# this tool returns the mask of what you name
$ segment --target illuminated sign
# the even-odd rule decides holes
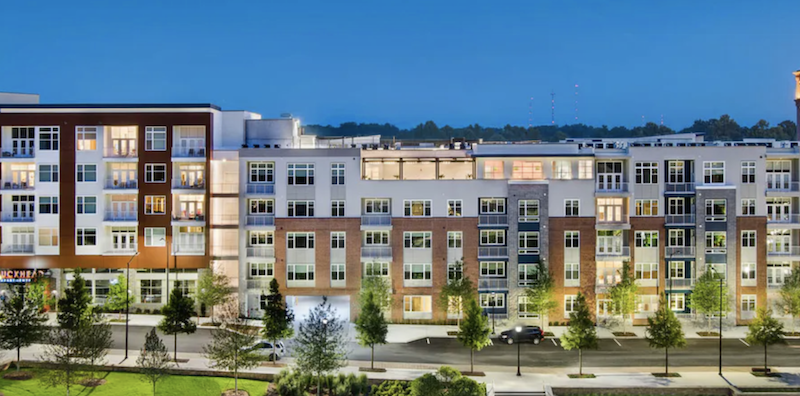
[[[40,277],[46,277],[50,276],[50,270],[0,270],[0,283],[29,283]]]

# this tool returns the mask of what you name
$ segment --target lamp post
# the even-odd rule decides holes
[[[722,320],[723,298],[723,279],[720,274],[720,288],[719,295],[720,293],[719,308],[719,373],[718,371],[719,376],[722,376]]]
[[[139,252],[137,251],[128,261],[126,265],[126,304],[125,311],[126,309],[125,332],[125,356],[123,361],[127,359],[129,350],[128,344],[129,336],[129,301],[131,297],[130,284],[130,262],[138,256]]]
[[[55,305],[54,310],[56,312],[58,312],[58,290],[52,290],[51,295],[52,295],[55,302],[54,305]]]
[[[167,237],[165,237],[160,239],[160,240],[165,242],[166,260],[165,264],[166,284],[165,288],[167,297],[167,303],[169,300],[169,295],[170,297],[169,290],[169,244],[166,238]]]
[[[491,308],[492,324],[492,335],[495,335],[495,315],[496,297],[496,293],[492,291],[491,296]]]
[[[517,347],[517,372],[516,374],[518,377],[521,376],[520,365],[520,337],[522,329],[522,327],[520,326],[516,326],[515,329],[515,333],[517,340],[516,339]]]

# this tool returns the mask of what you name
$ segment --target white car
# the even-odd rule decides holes
[[[249,349],[254,350],[263,355],[268,357],[269,361],[279,360],[286,355],[286,350],[283,342],[279,341],[276,344],[274,349],[272,342],[264,340],[257,342],[253,347]],[[277,353],[277,360],[273,354],[272,353]]]

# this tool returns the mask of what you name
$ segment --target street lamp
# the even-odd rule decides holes
[[[520,367],[520,336],[522,331],[522,327],[520,326],[516,326],[515,329],[516,333],[515,333],[517,340],[516,339],[517,347],[517,374],[516,374],[518,377],[521,376]]]
[[[492,335],[495,335],[495,315],[496,297],[496,293],[492,291],[491,296],[490,305],[492,309],[491,308],[492,324]]]
[[[720,297],[719,300],[719,309],[718,313],[719,317],[719,360],[718,375],[722,377],[722,319],[723,297],[723,279],[722,274],[717,272],[713,267],[710,267],[711,271],[719,276],[719,283],[720,287],[719,292]]]
[[[52,290],[51,295],[52,295],[55,302],[54,305],[55,305],[54,310],[56,313],[58,310],[58,290]]]

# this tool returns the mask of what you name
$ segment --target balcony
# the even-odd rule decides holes
[[[246,186],[246,194],[255,195],[274,195],[274,184],[268,183],[248,183]]]
[[[767,192],[796,192],[800,191],[800,182],[775,182],[771,183],[768,181],[766,189]]]
[[[0,221],[4,222],[21,223],[26,223],[34,221],[34,214],[31,212],[6,212],[0,214]]]
[[[0,181],[0,189],[4,190],[31,191],[35,189],[34,183],[22,182]]]
[[[25,159],[30,158],[35,158],[35,149],[32,147],[28,148],[14,148],[10,150],[2,150],[2,159],[6,159],[21,158]]]
[[[391,214],[369,214],[361,216],[361,227],[374,227],[378,228],[385,227],[391,227],[392,223],[392,219]]]
[[[687,183],[671,183],[667,182],[665,186],[665,192],[668,194],[695,194],[695,183],[691,182]]]
[[[481,227],[485,227],[508,226],[508,215],[504,214],[483,214],[479,215],[478,226]]]
[[[247,215],[245,224],[248,226],[275,226],[275,217],[272,215]]]
[[[670,288],[688,289],[693,287],[695,283],[695,278],[668,278],[666,281],[666,288],[669,289]]]
[[[173,253],[176,254],[201,255],[205,253],[205,243],[182,243],[173,244]]]
[[[602,219],[598,217],[596,220],[596,227],[602,229],[626,229],[630,228],[630,218],[628,214],[623,214],[620,216],[616,216],[613,218],[608,218]]]
[[[767,220],[767,224],[778,224],[776,225],[785,224],[800,224],[800,215],[796,214],[787,214],[783,215],[771,214],[773,215],[768,215]]]
[[[272,277],[266,277],[262,279],[246,279],[246,289],[259,289],[263,290],[268,289],[271,281]]]
[[[110,190],[133,190],[138,189],[138,180],[134,179],[130,180],[126,180],[112,179],[110,178],[105,180],[105,189]]]
[[[103,254],[106,255],[131,255],[135,254],[138,250],[138,243],[127,243],[125,244],[110,244],[105,247]]]
[[[494,258],[508,258],[508,247],[504,246],[479,246],[478,251],[478,257],[487,259]]]
[[[5,254],[34,254],[34,244],[15,244],[5,245],[4,243],[0,249],[0,253]]]
[[[508,290],[508,279],[502,278],[482,278],[484,277],[478,279],[478,290],[481,291],[504,290]]]
[[[696,251],[695,246],[666,246],[665,249],[665,255],[667,258],[690,257],[695,257]]]
[[[137,221],[138,215],[136,211],[117,211],[107,210],[105,212],[104,221],[110,221],[114,222],[119,221],[119,222],[132,221]]]
[[[680,215],[665,215],[665,225],[696,225],[696,214],[682,214]]]
[[[596,182],[596,193],[626,193],[629,191],[627,182],[610,182],[606,183]]]
[[[790,256],[800,256],[800,246],[784,246],[775,250],[774,246],[771,250],[768,247],[767,256],[783,257]],[[769,247],[769,242],[768,245]]]
[[[275,251],[274,246],[259,246],[255,247],[251,246],[252,247],[246,247],[246,257],[265,258],[275,258]]]
[[[201,147],[194,148],[180,147],[172,147],[172,158],[204,158],[206,153],[205,148]]]
[[[106,147],[104,150],[104,158],[109,158],[130,159],[137,158],[138,154],[135,148],[126,149],[122,149],[111,147]]]
[[[596,252],[596,257],[602,257],[619,258],[630,257],[630,246],[623,246],[616,249],[598,249]]]
[[[205,215],[203,214],[181,213],[172,215],[172,222],[184,222],[201,223],[205,223]]]
[[[391,260],[392,256],[392,248],[389,246],[362,246],[361,251],[361,255],[362,259],[376,259],[374,260],[383,259],[387,259]]]
[[[196,180],[192,182],[180,179],[181,178],[174,178],[172,182],[172,190],[191,190],[201,192],[205,190],[205,182],[202,180]]]

